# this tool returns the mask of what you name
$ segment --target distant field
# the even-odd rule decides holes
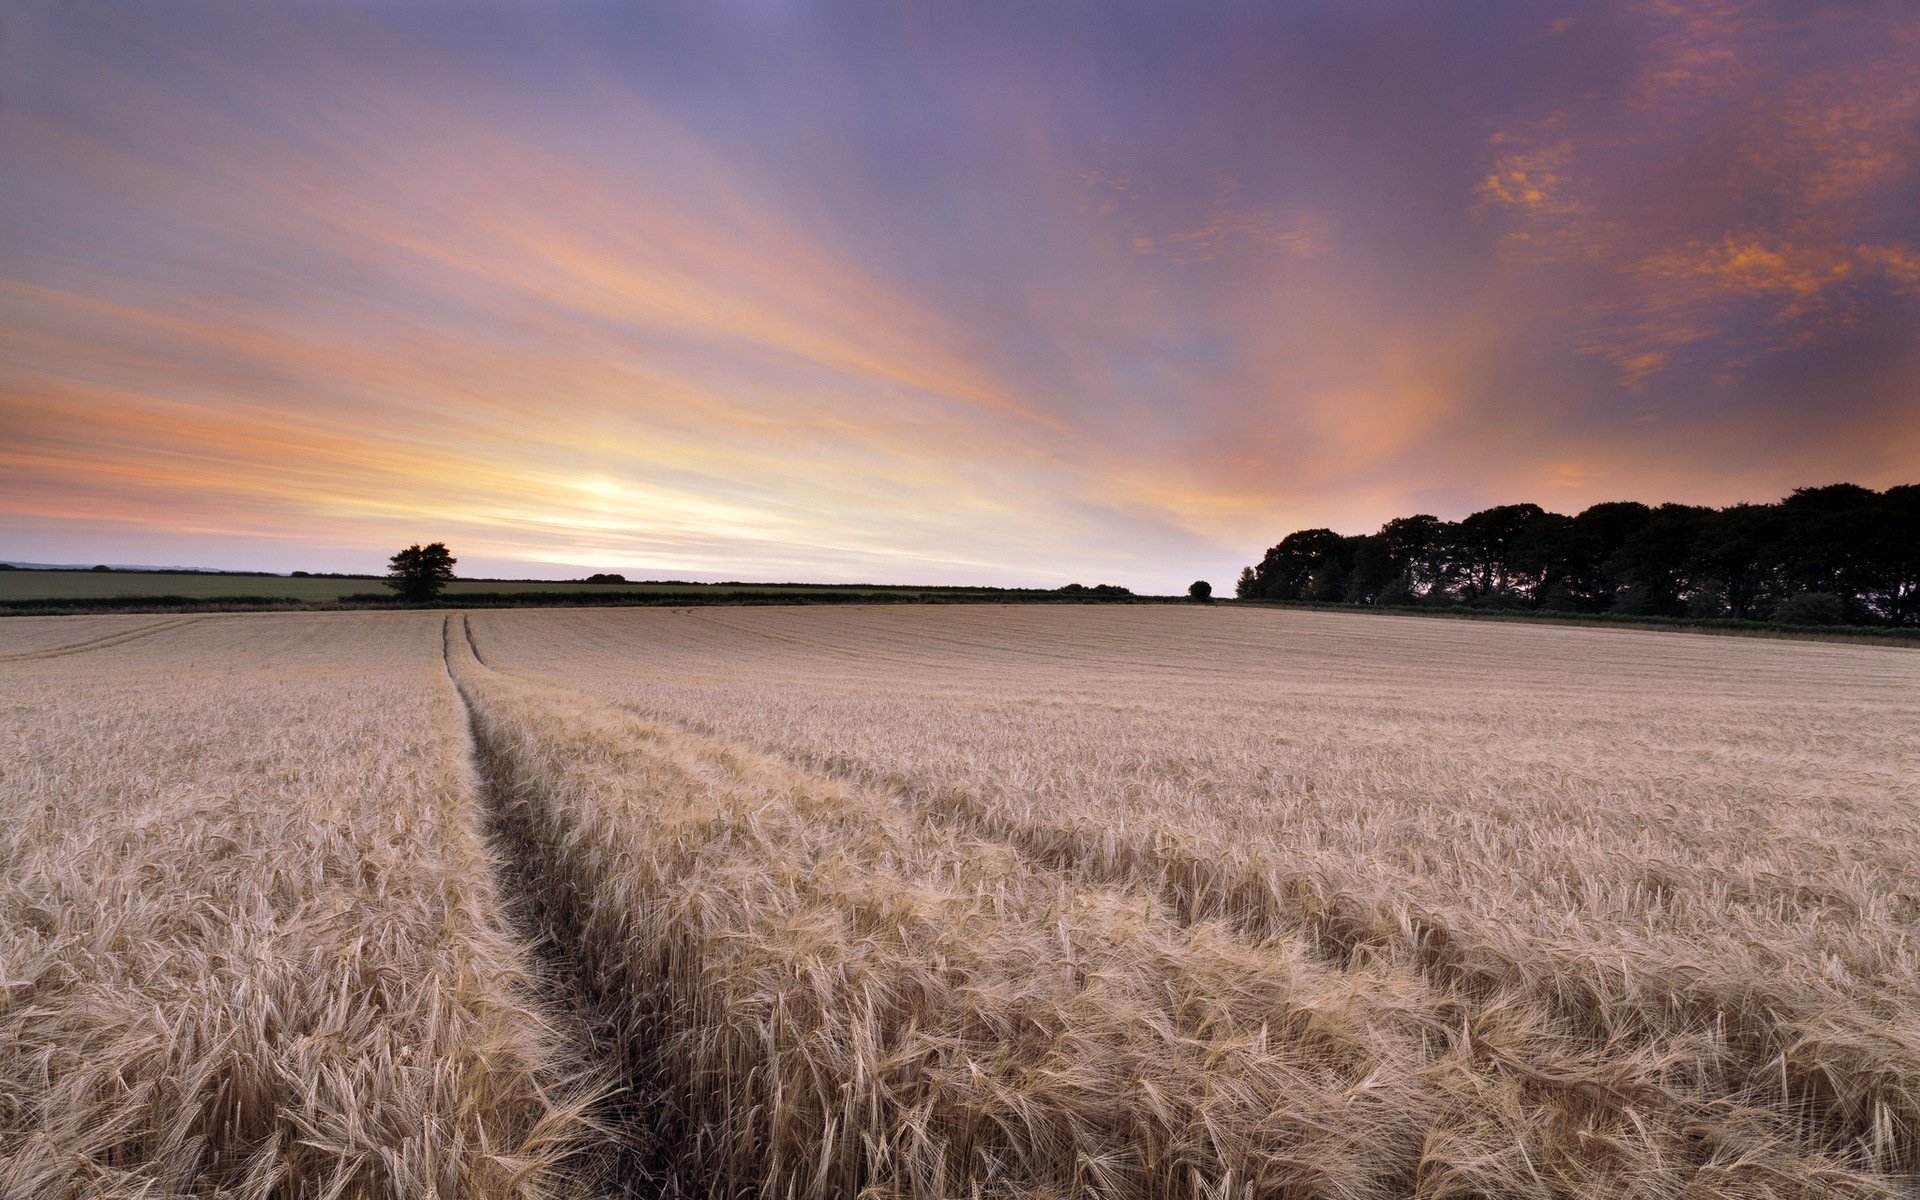
[[[460,1194],[1120,1197],[1910,1197],[1920,1153],[1920,655],[1896,648],[1229,607],[851,606],[17,618],[0,624],[0,979],[0,1194],[421,1195],[430,1171]]]
[[[0,605],[10,600],[136,596],[175,596],[198,598],[225,596],[261,596],[307,601],[329,601],[352,595],[389,593],[381,580],[171,573],[14,570],[0,572]],[[446,589],[449,596],[482,593],[645,593],[702,591],[801,592],[842,589],[733,585],[722,588],[696,584],[586,584],[577,582],[456,580]]]

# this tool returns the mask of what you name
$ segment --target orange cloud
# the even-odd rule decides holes
[[[1276,250],[1290,258],[1314,258],[1331,252],[1332,240],[1327,220],[1314,214],[1304,213],[1287,219],[1276,212],[1222,207],[1205,224],[1193,229],[1166,233],[1164,240],[1180,249],[1182,261],[1213,261],[1224,254],[1263,249]]]
[[[1843,248],[1766,241],[1758,237],[1730,235],[1713,244],[1691,243],[1661,251],[1637,266],[1640,273],[1662,285],[1680,288],[1704,301],[1727,297],[1748,296],[1778,300],[1780,304],[1773,318],[1778,323],[1788,322],[1818,306],[1825,294],[1846,284],[1854,273],[1855,262]]]
[[[1863,287],[1911,288],[1911,245],[1886,238],[1886,223],[1870,197],[1920,170],[1911,131],[1920,111],[1920,40],[1914,29],[1802,14],[1797,23],[1730,0],[1697,4],[1657,0],[1639,7],[1646,51],[1639,71],[1624,88],[1628,108],[1562,113],[1494,136],[1490,168],[1473,190],[1482,214],[1505,223],[1508,257],[1539,268],[1596,270],[1581,286],[1589,329],[1581,350],[1612,360],[1623,388],[1636,392],[1672,366],[1674,347],[1719,338],[1744,321],[1750,306],[1764,305],[1777,350],[1805,345],[1825,328],[1852,321]],[[1875,38],[1861,57],[1800,70],[1792,57],[1808,36],[1835,36],[1835,28]],[[1658,199],[1672,171],[1689,169],[1683,205]],[[1667,159],[1697,143],[1697,164]],[[1632,181],[1648,170],[1657,173],[1636,188]]]
[[[1485,203],[1523,208],[1549,214],[1570,214],[1582,211],[1582,206],[1566,201],[1561,195],[1568,181],[1566,172],[1573,156],[1572,143],[1561,143],[1503,155],[1496,159],[1492,170],[1472,189]],[[1512,139],[1511,135],[1497,135],[1495,145]]]

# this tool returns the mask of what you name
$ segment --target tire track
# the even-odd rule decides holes
[[[496,850],[496,887],[505,921],[527,952],[542,1000],[554,1028],[560,1031],[577,1063],[579,1076],[596,1080],[601,1097],[589,1118],[601,1141],[584,1154],[573,1181],[581,1194],[605,1200],[676,1195],[651,1165],[662,1157],[644,1100],[651,1090],[636,1086],[638,1075],[609,1017],[609,998],[594,986],[581,956],[580,936],[561,905],[552,899],[557,886],[524,805],[516,801],[480,725],[474,700],[453,669],[455,637],[463,639],[476,660],[485,668],[465,614],[448,614],[443,621],[443,665],[466,718],[468,749],[487,838]]]
[[[36,661],[82,653],[111,647],[205,620],[203,615],[165,620],[87,639],[32,651],[0,655],[0,663]]]
[[[576,761],[618,760],[627,735],[650,747],[656,735],[680,740],[653,765],[630,768],[641,773],[656,769],[699,791],[726,792],[761,770],[776,769],[791,781],[779,793],[820,791],[819,803],[855,790],[720,739],[676,732],[670,725],[643,721],[614,705],[599,703],[575,690],[505,672],[487,671],[531,696],[495,695],[472,661],[461,659],[455,678],[469,702],[480,761],[492,778],[492,797],[504,816],[503,835],[522,864],[523,891],[542,907],[542,931],[562,955],[576,982],[572,999],[606,1035],[602,1050],[619,1063],[629,1096],[648,1099],[632,1104],[623,1120],[656,1130],[633,1154],[634,1179],[649,1178],[672,1195],[751,1196],[757,1179],[782,1178],[796,1167],[782,1152],[744,1172],[740,1167],[758,1151],[735,1149],[735,1142],[754,1146],[764,1101],[778,1104],[777,1094],[750,1102],[739,1099],[768,1085],[756,1081],[774,1064],[755,1060],[769,1046],[785,1061],[801,1047],[812,1024],[803,1014],[811,988],[804,980],[795,981],[799,1023],[760,1013],[771,1024],[735,1047],[732,1043],[753,1025],[739,1026],[723,980],[705,977],[700,965],[702,928],[666,932],[660,923],[675,893],[642,890],[609,907],[604,898],[611,883],[582,864],[631,853],[643,864],[660,850],[646,846],[650,834],[635,832],[610,844],[591,803],[582,811],[578,794],[561,806],[576,806],[571,816],[559,820],[541,784],[527,777],[525,756],[547,754],[546,737],[528,734],[529,713],[577,704],[596,726],[611,727],[613,744],[569,751]],[[883,1054],[869,1068],[889,1077],[885,1088],[953,1090],[972,1099],[956,1116],[943,1109],[903,1115],[906,1126],[881,1126],[835,1142],[833,1119],[826,1125],[819,1154],[823,1165],[830,1154],[839,1180],[858,1179],[874,1185],[874,1196],[897,1195],[882,1179],[901,1186],[908,1175],[895,1176],[906,1146],[926,1137],[954,1137],[954,1153],[979,1156],[979,1169],[991,1178],[999,1151],[975,1147],[975,1139],[1009,1138],[1007,1152],[1023,1145],[1012,1128],[954,1134],[946,1128],[951,1120],[968,1125],[984,1120],[975,1109],[993,1105],[994,1087],[979,1090],[970,1077],[949,1078],[943,1064],[970,1039],[989,1036],[968,1024],[937,1038],[915,1040],[913,1019],[901,1009],[924,987],[951,987],[963,995],[971,985],[954,985],[945,975],[956,968],[928,968],[926,978],[902,987],[862,991],[867,1019],[898,1033],[916,1048],[896,1063]],[[1085,955],[1110,967],[1132,959],[1116,954],[1111,938],[1129,938],[1144,898],[1115,889],[1081,888],[1071,876],[1040,868],[986,839],[938,837],[958,857],[943,861],[956,871],[987,865],[992,871],[981,883],[991,891],[1011,862],[1037,884],[1024,899],[1024,916],[1008,919],[1016,929],[1043,932],[1049,953],[1065,953],[1087,987]],[[822,884],[816,900],[876,937],[910,939],[901,916],[855,881],[869,869],[886,876],[892,856],[865,845],[844,864],[850,875]],[[854,806],[865,816],[848,817],[855,845],[864,837],[920,839],[926,826],[879,792],[866,792]],[[1370,1041],[1331,1026],[1319,1035],[1324,1045],[1342,1047],[1341,1065],[1358,1083],[1373,1050]],[[1066,928],[1070,894],[1107,913],[1114,925],[1081,935],[1086,941],[1069,943]],[[1001,920],[1000,908],[942,870],[913,878]],[[731,841],[730,820],[689,824],[666,839]],[[716,1039],[730,1046],[720,1079],[711,1064],[689,1067],[700,1045]],[[1027,970],[1004,957],[977,982],[982,989],[1001,987]],[[1198,1006],[1175,1002],[1167,1015],[1175,1023],[1193,1022],[1192,1037],[1205,1036]],[[1174,925],[1162,922],[1151,936],[1152,944],[1192,951]],[[1054,1035],[1044,1026],[1035,1026],[1040,1036],[1024,1053],[1040,1057]],[[1051,924],[1035,923],[1041,900],[1049,903],[1047,923],[1060,911],[1058,944]],[[1271,1017],[1278,1023],[1311,1021],[1310,1007]],[[858,1073],[833,1085],[881,1087],[866,1075]],[[751,840],[759,815],[742,814],[741,834]],[[1421,1042],[1423,1028],[1396,1030],[1409,1046]],[[864,951],[852,951],[846,960],[851,970],[863,972]],[[797,1111],[813,1113],[818,1098],[796,1096]],[[920,1164],[942,1176],[942,1151]],[[745,926],[713,944],[754,936]],[[636,969],[636,944],[652,962]],[[1033,1166],[1031,1145],[1014,1158]],[[847,1191],[809,1191],[814,1195],[854,1195],[851,1185]],[[845,1110],[846,1121],[859,1118],[862,1104]],[[1155,1194],[1186,1196],[1188,1180],[1176,1191]],[[1043,1154],[1049,1173],[1064,1170]],[[829,1109],[841,1107],[828,1085]],[[849,1154],[866,1165],[849,1168]],[[446,639],[457,654],[457,634]],[[697,875],[678,881],[697,886]]]

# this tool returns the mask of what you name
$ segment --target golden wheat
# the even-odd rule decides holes
[[[999,846],[921,823],[881,797],[580,701],[567,693],[466,668],[490,765],[513,798],[511,824],[560,942],[574,951],[624,1034],[623,1054],[655,1077],[654,1111],[683,1185],[820,1196],[868,1194],[956,1195],[981,1186],[1009,1194],[1190,1195],[1199,1180],[1236,1191],[1323,1176],[1348,1192],[1397,1188],[1418,1166],[1407,1146],[1385,1154],[1368,1137],[1416,1110],[1435,1118],[1447,1101],[1439,1080],[1369,1078],[1395,1047],[1433,1032],[1382,994],[1390,979],[1334,979],[1297,953],[1196,936],[1110,889],[1080,886]],[[1267,1027],[1295,1029],[1300,1046],[1267,1036]]]
[[[1296,1139],[1210,1115],[1207,1140],[1148,1139],[1119,1119],[1113,1144],[1188,1167],[1188,1182],[1124,1175],[1126,1186],[1182,1194],[1294,1187],[1302,1194],[1814,1194],[1907,1187],[1920,1123],[1920,974],[1907,935],[1920,892],[1913,855],[1920,784],[1920,660],[1896,650],[1595,631],[1498,628],[1333,615],[1181,610],[1007,609],[712,610],[474,617],[477,645],[497,675],[556,682],[645,718],[646,735],[607,725],[607,747],[689,737],[778,757],[818,787],[829,774],[931,830],[1011,851],[1026,870],[1120,905],[1156,905],[1187,939],[1288,954],[1407,1005],[1418,1036],[1369,1016],[1368,1091],[1390,1084],[1397,1125],[1356,1112],[1334,1125],[1374,1151],[1374,1169],[1307,1170],[1294,1164]],[[645,769],[604,747],[521,770],[522,793],[570,795],[569,812]],[[1156,1066],[1101,1089],[1118,1110],[1152,1107],[1164,1093]],[[1221,1059],[1200,1088],[1290,1103]],[[538,745],[600,710],[591,700],[555,698]],[[966,890],[979,866],[920,864],[904,878]],[[671,871],[625,897],[647,912],[677,902]],[[745,873],[787,871],[779,841],[746,849]],[[1112,972],[1161,957],[1144,942],[1114,943]],[[872,874],[855,843],[829,873]],[[1261,1026],[1222,1022],[1223,1046]],[[1086,1164],[1121,1152],[1075,1142]],[[905,1014],[907,1029],[940,1031],[928,1014]],[[857,1059],[857,1044],[837,1031],[822,1037]],[[1066,1187],[1098,1190],[1088,1166]],[[751,928],[752,911],[708,928]],[[744,785],[708,778],[717,797]]]
[[[1920,1149],[1920,962],[1907,936],[1920,910],[1920,658],[1897,649],[1203,608],[1053,609],[998,606],[14,620],[0,632],[0,1195],[445,1196],[640,1194],[919,1197],[1858,1197],[1910,1195]],[[605,1072],[623,1085],[592,1136],[625,1149],[585,1151],[580,1078]],[[535,945],[553,981],[534,999]]]
[[[474,794],[464,715],[442,667],[441,618],[422,615],[39,621],[0,626],[0,910],[0,1195],[21,1200],[87,1196],[220,1197],[529,1197],[556,1194],[559,1163],[579,1131],[579,1101],[557,1067],[552,1031],[531,1004],[520,948],[503,930]]]

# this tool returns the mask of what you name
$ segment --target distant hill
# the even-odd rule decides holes
[[[113,571],[208,574],[239,574],[253,576],[273,574],[269,572],[251,571],[232,571],[213,568],[193,567],[176,565],[68,563],[42,563],[13,560],[0,560],[0,565],[26,570],[91,570],[101,564]]]

